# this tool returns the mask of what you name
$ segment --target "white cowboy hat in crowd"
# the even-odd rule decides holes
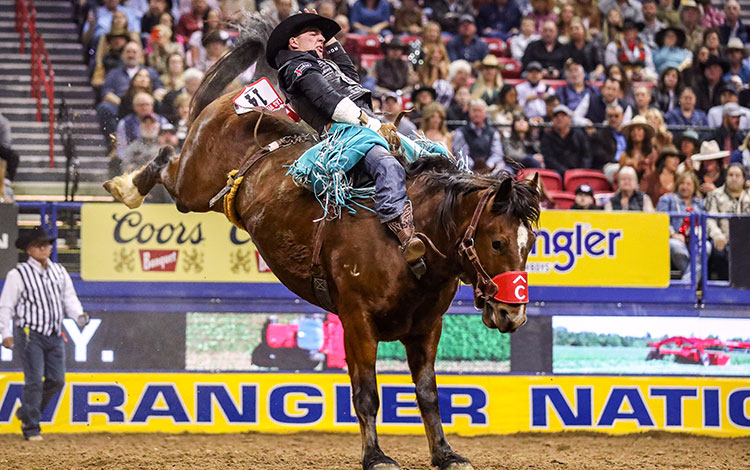
[[[732,153],[729,151],[721,151],[719,145],[714,139],[710,141],[706,141],[702,143],[700,149],[700,153],[696,154],[691,157],[692,161],[703,161],[723,158],[730,155]]]
[[[635,127],[640,127],[644,129],[644,140],[649,140],[654,137],[655,131],[652,125],[641,115],[637,115],[629,123],[622,127],[620,131],[624,136],[628,137],[631,130]]]

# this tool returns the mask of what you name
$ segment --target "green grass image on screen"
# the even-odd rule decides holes
[[[261,331],[269,314],[205,313],[189,313],[187,317],[186,336],[186,370],[261,370],[250,361],[253,349],[261,342]],[[436,370],[444,372],[508,372],[510,368],[510,342],[509,335],[485,328],[480,315],[446,315],[443,319],[443,329],[436,362]],[[378,347],[378,370],[382,372],[391,371],[408,371],[404,347],[400,342],[383,342]],[[298,318],[300,314],[276,314],[279,323],[290,323]]]

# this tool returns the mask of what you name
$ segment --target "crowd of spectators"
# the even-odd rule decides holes
[[[313,8],[343,26],[339,38],[359,67],[362,84],[373,91],[375,109],[391,122],[402,109],[413,110],[398,129],[409,136],[419,133],[466,157],[475,172],[517,171],[532,168],[555,171],[562,179],[570,169],[600,170],[610,183],[612,196],[605,201],[588,186],[564,189],[575,195],[574,208],[598,208],[597,200],[606,210],[750,212],[746,178],[750,164],[750,88],[749,29],[740,20],[740,4],[735,0],[713,5],[711,0],[423,0],[318,0],[309,4],[289,0],[80,0],[80,31],[98,100],[96,111],[112,158],[112,172],[140,164],[156,144],[185,140],[188,104],[204,73],[232,46],[234,24],[244,11],[260,11],[281,20],[303,7]],[[721,257],[726,250],[726,229],[720,222],[709,227],[716,275],[726,276]],[[673,265],[685,275],[686,235],[679,220],[672,220]],[[360,49],[362,36],[376,37],[381,49],[367,58]],[[555,207],[555,196],[544,204]],[[733,176],[740,170],[739,184]]]

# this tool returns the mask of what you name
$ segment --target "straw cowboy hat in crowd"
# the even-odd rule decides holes
[[[636,127],[640,127],[643,128],[645,134],[644,136],[644,140],[651,139],[655,136],[655,131],[652,125],[641,115],[637,115],[632,119],[630,123],[622,127],[621,132],[627,139],[632,129]]]
[[[718,143],[714,140],[709,141],[702,142],[700,149],[700,153],[694,155],[690,158],[694,161],[703,161],[723,158],[728,156],[732,153],[729,151],[721,151]]]

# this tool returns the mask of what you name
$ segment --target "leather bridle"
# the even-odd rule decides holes
[[[475,295],[487,299],[494,297],[498,290],[498,286],[495,284],[482,265],[475,248],[475,242],[474,238],[479,221],[482,213],[489,200],[494,193],[493,188],[488,188],[480,198],[474,212],[470,223],[459,245],[459,253],[464,256],[469,260],[477,274],[477,280],[475,288]]]

